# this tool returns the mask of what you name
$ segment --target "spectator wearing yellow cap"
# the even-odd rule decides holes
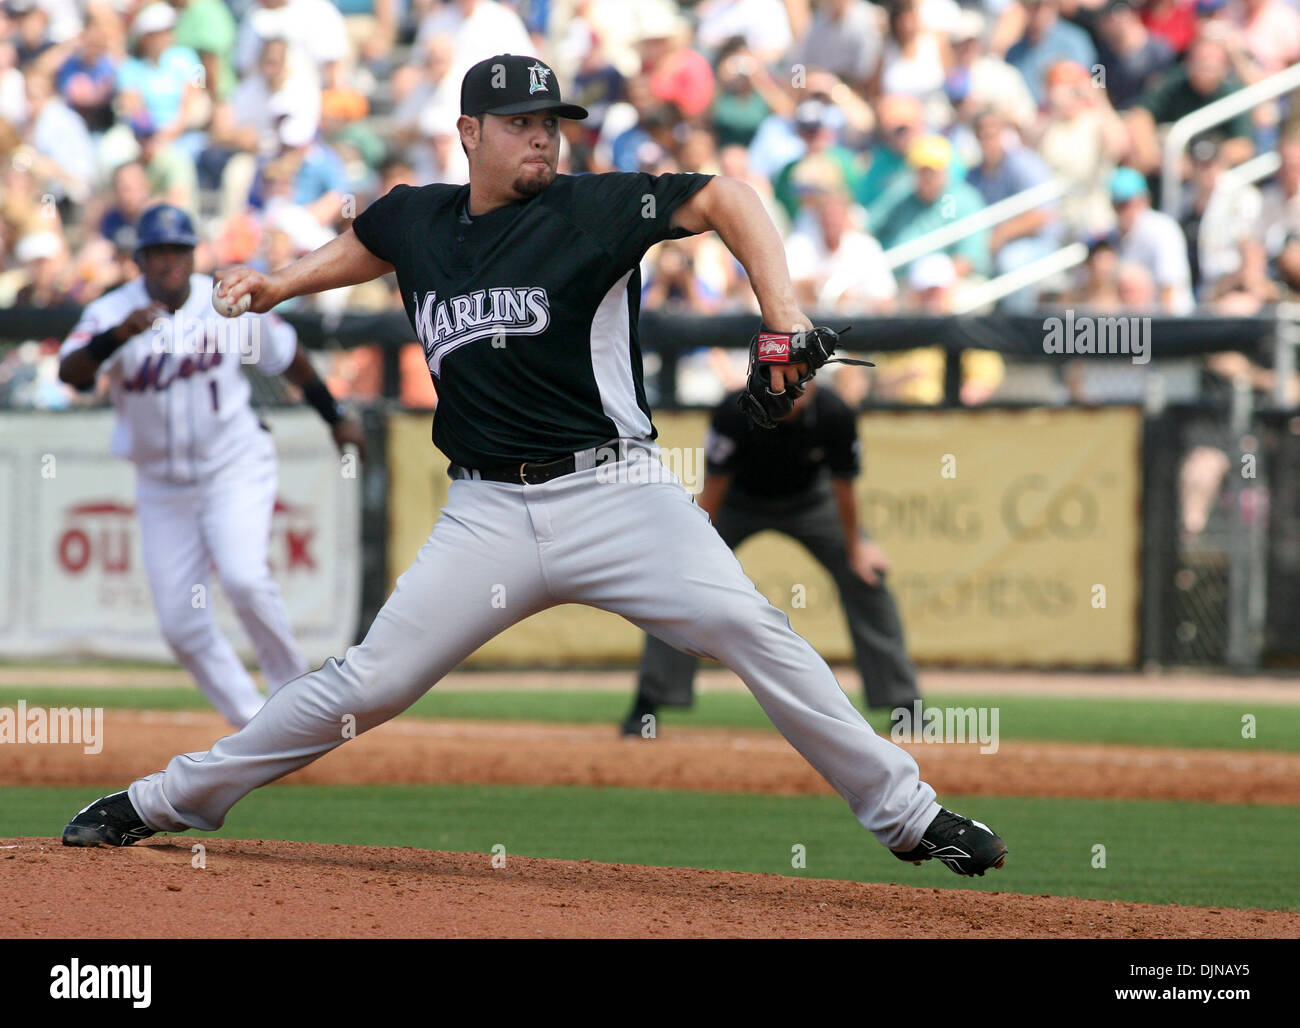
[[[926,135],[915,140],[907,151],[907,163],[912,171],[912,188],[888,209],[881,212],[878,223],[870,226],[886,251],[894,247],[946,226],[982,209],[986,205],[978,191],[964,181],[953,181],[950,172],[954,150],[947,139],[938,135]],[[982,230],[959,240],[942,249],[952,258],[959,277],[988,274],[990,263],[988,230]]]
[[[867,210],[869,226],[878,225],[884,213],[891,209],[912,191],[912,174],[906,160],[908,149],[914,141],[927,133],[924,105],[915,96],[890,94],[881,98],[876,106],[878,121],[875,141],[867,151],[865,173],[859,177],[855,190],[857,201]],[[954,182],[965,178],[966,168],[961,156],[954,149],[949,168],[950,177]]]

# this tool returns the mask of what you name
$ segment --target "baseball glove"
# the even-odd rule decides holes
[[[840,363],[872,367],[872,362],[853,359],[833,357],[839,338],[850,330],[850,325],[839,332],[825,326],[816,326],[810,329],[792,333],[773,332],[764,327],[751,339],[748,381],[738,400],[739,406],[757,426],[772,430],[780,419],[790,414],[796,399],[803,394],[807,384],[826,363]],[[788,383],[783,392],[772,392],[769,371],[774,366],[789,366],[805,363],[806,368],[797,381]]]

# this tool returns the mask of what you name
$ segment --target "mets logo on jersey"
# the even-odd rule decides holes
[[[529,75],[529,91],[530,95],[537,92],[545,92],[548,88],[547,80],[552,70],[535,61],[534,65],[528,67]]]
[[[413,292],[415,326],[432,373],[439,376],[441,360],[449,353],[463,345],[482,339],[503,339],[510,335],[541,335],[550,324],[549,296],[543,287],[500,287],[473,292],[439,300],[435,291]]]

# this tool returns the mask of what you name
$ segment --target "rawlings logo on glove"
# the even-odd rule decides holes
[[[760,361],[770,363],[788,363],[791,341],[791,336],[787,334],[759,332],[757,339],[757,346],[756,353]]]
[[[849,331],[850,326],[838,333],[826,326],[816,326],[811,329],[790,333],[772,332],[764,327],[751,339],[749,371],[746,387],[738,401],[740,407],[757,426],[773,430],[777,423],[792,412],[794,403],[820,368],[829,363],[840,363],[871,367],[870,362],[833,356],[840,336]],[[773,392],[770,386],[770,368],[800,365],[806,366],[797,381],[788,383],[782,392]]]

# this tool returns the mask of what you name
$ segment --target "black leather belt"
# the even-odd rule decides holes
[[[525,462],[519,464],[471,470],[454,463],[449,468],[453,478],[475,479],[516,484],[537,485],[578,471],[576,458],[573,453],[553,460]],[[616,441],[595,448],[593,467],[598,467],[621,459],[621,448]]]

